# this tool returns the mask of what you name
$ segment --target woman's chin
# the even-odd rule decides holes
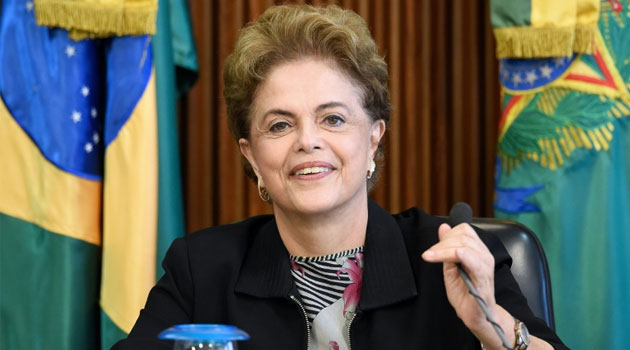
[[[322,215],[326,214],[335,210],[339,203],[337,203],[329,197],[330,198],[317,198],[320,196],[315,196],[313,197],[304,199],[295,203],[295,209],[299,214],[304,215]]]
[[[287,213],[292,213],[300,215],[320,215],[332,210],[339,204],[336,202],[337,198],[320,192],[321,193],[306,193],[296,196],[292,196],[289,198],[275,198],[273,202],[274,211],[281,211]]]
[[[331,214],[339,211],[355,202],[351,196],[347,196],[350,198],[344,198],[343,193],[336,191],[319,191],[317,192],[313,192],[305,193],[292,197],[286,204],[279,201],[274,202],[274,206],[278,207],[282,209],[286,208],[287,211],[302,215],[318,216]]]

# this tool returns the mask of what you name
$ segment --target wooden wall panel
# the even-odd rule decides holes
[[[385,138],[385,165],[379,182],[371,196],[392,213],[413,206],[419,206],[433,214],[446,215],[454,201],[469,202],[478,216],[492,216],[494,163],[499,109],[499,91],[496,72],[497,66],[488,17],[488,0],[461,0],[445,1],[417,0],[314,0],[297,2],[317,4],[335,4],[352,9],[365,18],[380,49],[389,64],[391,97],[393,105],[390,128]],[[255,185],[244,176],[236,143],[228,133],[225,107],[222,96],[222,66],[242,26],[258,17],[265,9],[274,4],[274,0],[189,0],[200,64],[200,81],[180,102],[181,132],[187,228],[189,232],[208,226],[227,223],[252,215],[270,212],[270,208],[258,198]]]

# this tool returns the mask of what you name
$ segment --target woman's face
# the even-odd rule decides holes
[[[248,160],[272,198],[275,211],[281,210],[286,213],[309,214],[324,214],[364,203],[367,196],[366,175],[386,127],[382,120],[373,122],[363,109],[360,89],[343,73],[327,60],[306,59],[279,65],[272,69],[267,78],[258,88],[253,105],[250,138],[239,140],[240,150]]]

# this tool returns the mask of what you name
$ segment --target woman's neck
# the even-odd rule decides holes
[[[367,195],[362,198],[358,198],[356,203],[349,203],[342,208],[336,208],[325,213],[314,214],[288,213],[276,207],[274,213],[281,238],[285,246],[291,255],[300,256],[322,256],[358,247],[364,245],[368,218]]]

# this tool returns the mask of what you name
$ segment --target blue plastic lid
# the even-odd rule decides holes
[[[245,332],[232,325],[210,324],[179,324],[181,325],[176,325],[163,331],[158,335],[158,338],[172,340],[192,340],[205,341],[203,340],[220,341],[249,340],[249,335]]]

